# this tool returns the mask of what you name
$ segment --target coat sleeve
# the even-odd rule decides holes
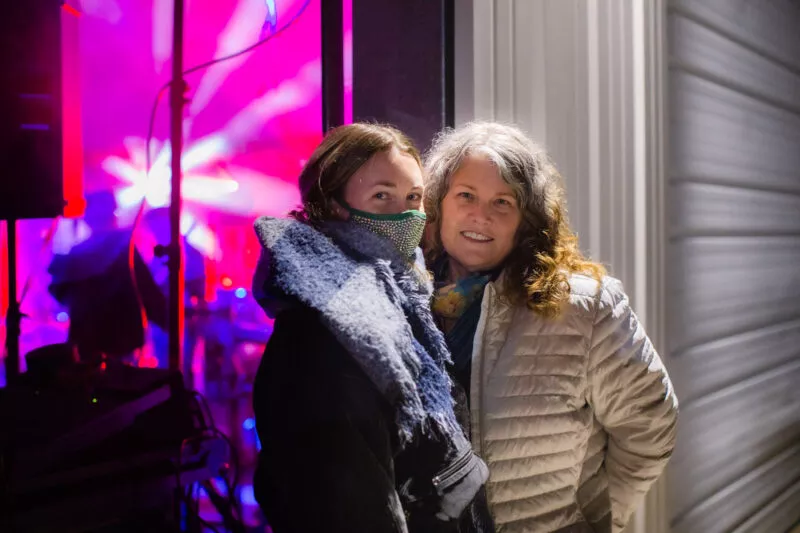
[[[619,281],[607,277],[603,283],[593,324],[589,363],[589,400],[597,419],[609,435],[605,461],[612,511],[613,531],[617,533],[623,529],[651,486],[662,473],[672,453],[675,443],[678,402],[665,367],[632,309]]]

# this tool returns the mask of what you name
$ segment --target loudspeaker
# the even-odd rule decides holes
[[[441,129],[454,123],[453,77],[454,0],[352,0],[353,121],[377,121],[393,124],[410,136],[421,150],[426,150],[433,138]]]
[[[25,2],[5,2],[0,20],[0,49],[5,65],[0,71],[0,208],[0,220],[55,217],[64,214],[67,201],[72,202],[66,214],[79,214],[82,210],[82,148],[80,140],[80,113],[77,62],[78,55],[77,26],[79,13],[61,0],[26,0]]]

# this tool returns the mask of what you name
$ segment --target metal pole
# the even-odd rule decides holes
[[[170,230],[171,240],[169,250],[169,365],[171,370],[183,370],[183,356],[184,280],[182,239],[180,233],[181,199],[181,189],[182,173],[181,169],[182,133],[185,83],[183,79],[183,38],[184,0],[174,0],[172,83],[170,88],[171,130],[171,185]]]
[[[20,355],[19,342],[21,315],[17,298],[16,229],[16,220],[10,218],[6,222],[8,257],[8,306],[6,318],[6,352],[5,367],[6,385],[12,383],[19,374],[20,369],[19,364]]]
[[[323,133],[344,123],[344,119],[343,32],[343,0],[323,0],[322,5],[321,22],[322,44],[322,95]]]

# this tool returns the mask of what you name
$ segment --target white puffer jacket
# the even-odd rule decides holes
[[[568,306],[558,319],[546,319],[522,306],[510,306],[497,296],[501,283],[487,284],[473,350],[471,388],[472,445],[489,465],[488,499],[499,533],[591,532],[602,533],[621,531],[653,482],[661,475],[674,447],[678,403],[665,368],[631,308],[620,281],[606,277],[601,284],[587,276],[577,275],[570,277],[571,294]]]

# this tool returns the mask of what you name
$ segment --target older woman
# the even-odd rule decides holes
[[[424,202],[429,223],[426,253],[438,282],[432,308],[453,355],[452,376],[469,391],[473,446],[489,465],[488,500],[499,532],[619,532],[665,466],[674,446],[678,404],[666,370],[638,320],[619,281],[607,276],[603,267],[586,259],[580,252],[576,236],[568,226],[561,180],[546,152],[515,127],[493,123],[473,123],[439,136],[426,160],[429,179]]]

